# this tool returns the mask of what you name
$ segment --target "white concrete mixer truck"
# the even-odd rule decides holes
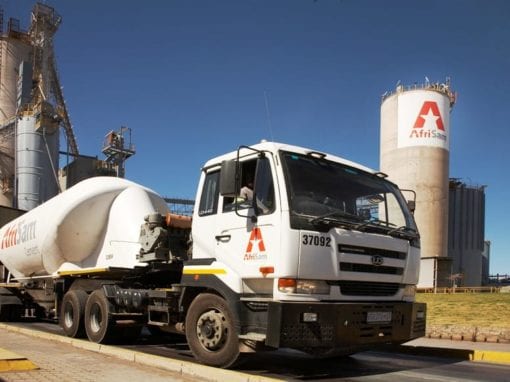
[[[426,306],[414,301],[420,261],[420,241],[409,205],[398,188],[382,174],[329,154],[278,143],[263,142],[208,161],[202,168],[193,219],[170,214],[164,200],[151,190],[123,179],[98,177],[84,181],[4,226],[0,231],[0,260],[5,269],[0,292],[0,318],[14,319],[24,312],[59,321],[67,336],[84,337],[99,343],[135,339],[144,325],[155,331],[184,333],[193,355],[204,364],[228,368],[235,363],[241,353],[282,348],[291,348],[322,356],[346,354],[385,343],[401,343],[425,334]]]

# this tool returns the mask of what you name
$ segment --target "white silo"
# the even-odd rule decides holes
[[[415,217],[421,236],[421,266],[419,286],[427,287],[447,285],[450,263],[447,257],[448,233],[448,202],[450,123],[450,111],[456,99],[448,81],[445,83],[427,83],[421,86],[406,87],[399,85],[394,93],[384,94],[381,107],[380,168],[389,178],[403,189],[413,189],[416,193],[416,206]]]

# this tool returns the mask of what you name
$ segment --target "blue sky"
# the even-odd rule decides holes
[[[244,1],[150,0],[56,0],[47,2],[61,14],[63,21],[54,41],[61,80],[81,154],[99,155],[104,134],[125,124],[132,129],[137,154],[127,162],[127,177],[168,196],[194,198],[201,164],[209,158],[234,149],[240,144],[250,144],[267,139],[310,147],[342,156],[374,168],[379,168],[380,96],[400,80],[404,84],[422,83],[426,75],[431,81],[443,81],[448,75],[459,98],[451,114],[450,176],[462,179],[469,184],[486,185],[486,239],[492,241],[491,273],[510,273],[510,239],[506,224],[510,206],[508,170],[510,163],[510,2],[503,0],[384,0],[248,0]],[[6,16],[18,17],[27,28],[33,0],[0,0]],[[270,113],[270,124],[267,117],[264,93],[267,97]]]

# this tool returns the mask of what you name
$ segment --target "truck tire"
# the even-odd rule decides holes
[[[115,338],[115,323],[110,316],[112,306],[102,290],[96,290],[89,295],[85,306],[84,323],[86,333],[89,340],[96,343],[107,343],[112,342]]]
[[[239,342],[237,330],[234,323],[233,316],[225,300],[219,296],[214,294],[204,293],[198,295],[192,302],[186,315],[185,326],[186,337],[189,346],[195,358],[206,365],[225,368],[232,366],[239,357]]]
[[[86,292],[82,290],[69,290],[64,296],[62,302],[60,318],[60,324],[67,336],[74,338],[84,338],[86,334],[85,332],[84,317],[86,303],[88,296]]]

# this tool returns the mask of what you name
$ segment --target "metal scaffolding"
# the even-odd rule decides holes
[[[123,178],[125,175],[125,161],[130,157],[135,154],[135,150],[134,146],[131,142],[131,129],[123,126],[117,131],[110,131],[105,137],[102,150],[103,153],[106,157],[106,163],[111,163],[116,166],[117,177]]]

